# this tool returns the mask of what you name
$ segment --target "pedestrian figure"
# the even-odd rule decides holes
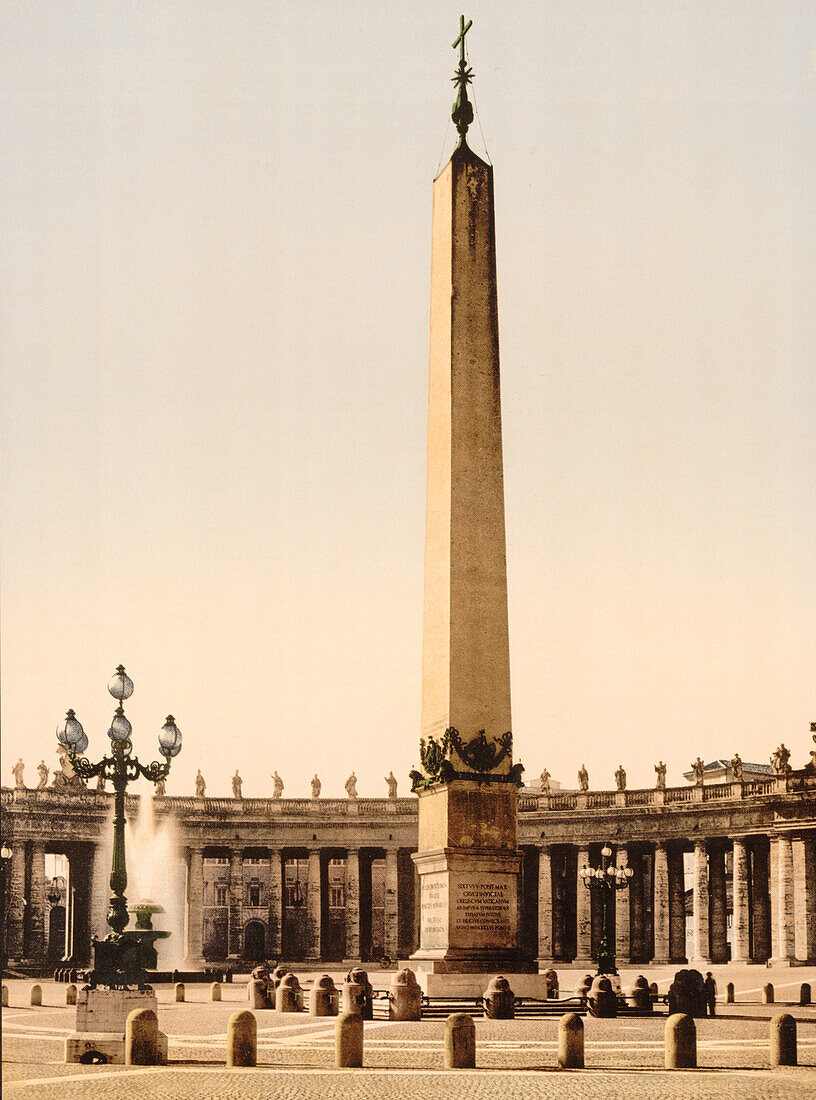
[[[717,1014],[715,1010],[716,1004],[716,984],[711,972],[706,972],[706,976],[703,985],[703,996],[706,1013],[713,1017]]]

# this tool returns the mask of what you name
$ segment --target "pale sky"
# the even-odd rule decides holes
[[[3,8],[3,343],[2,782],[19,754],[34,786],[39,759],[56,764],[54,729],[71,705],[86,727],[94,760],[105,751],[112,704],[105,682],[121,660],[137,684],[129,709],[137,755],[152,760],[164,715],[173,712],[185,738],[167,793],[191,793],[198,766],[212,795],[226,795],[236,766],[247,796],[268,796],[276,767],[290,796],[307,796],[314,770],[335,797],[353,767],[361,795],[382,795],[391,767],[408,794],[407,771],[418,762],[431,184],[455,137],[449,121],[459,8],[432,2],[5,2]],[[696,755],[764,761],[782,739],[805,764],[816,707],[816,10],[810,0],[584,0],[490,3],[468,6],[475,100],[495,173],[514,738],[529,781],[545,766],[566,787],[585,761],[592,787],[609,787],[621,761],[633,786],[654,784],[653,762],[665,759],[673,784]]]

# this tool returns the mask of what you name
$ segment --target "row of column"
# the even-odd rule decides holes
[[[733,864],[731,898],[727,890],[726,863],[727,840],[697,839],[691,846],[691,945],[687,952],[686,931],[687,915],[684,855],[689,845],[660,843],[615,848],[615,864],[633,868],[628,888],[610,899],[607,935],[613,937],[619,961],[666,963],[690,961],[698,965],[728,961],[728,912],[732,913],[731,959],[736,962],[771,961],[781,964],[816,959],[816,836],[782,836],[742,838],[731,841]],[[597,955],[601,936],[602,908],[594,890],[587,890],[579,873],[584,865],[598,866],[600,847],[562,845],[539,848],[537,917],[539,961],[571,961],[588,964]]]
[[[306,946],[305,959],[318,961],[323,958],[324,915],[328,903],[326,865],[329,858],[338,854],[336,850],[308,849],[308,868],[305,894]],[[204,886],[204,846],[189,846],[187,850],[187,867],[185,949],[186,960],[191,965],[201,965],[203,958]],[[345,849],[345,959],[359,962],[361,947],[361,897],[360,848]],[[264,849],[269,859],[267,953],[268,958],[280,958],[284,951],[284,849]],[[401,948],[399,849],[387,847],[384,851],[385,875],[384,916],[384,954],[396,960]],[[234,849],[229,853],[229,892],[228,961],[239,961],[243,953],[244,906],[243,849]],[[405,899],[413,906],[413,889]],[[300,853],[300,848],[285,850]]]

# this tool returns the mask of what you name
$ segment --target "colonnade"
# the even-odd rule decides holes
[[[204,859],[215,856],[228,859],[228,962],[236,962],[244,957],[245,901],[244,861],[248,853],[268,864],[264,895],[265,957],[271,959],[295,957],[294,937],[288,933],[294,921],[293,905],[287,904],[285,869],[288,859],[304,860],[307,865],[304,896],[297,909],[298,919],[304,918],[302,957],[309,962],[336,957],[353,963],[371,957],[371,870],[374,860],[384,860],[383,954],[394,960],[411,952],[415,938],[415,875],[409,849],[392,846],[336,848],[316,847],[260,847],[226,849],[218,846],[187,845],[186,930],[185,956],[188,964],[195,967],[204,961]],[[329,929],[329,861],[341,858],[345,863],[343,879],[344,893],[343,922],[340,952]]]
[[[607,914],[607,936],[614,940],[618,963],[689,963],[700,966],[729,961],[746,963],[771,961],[779,965],[816,960],[816,835],[786,833],[725,839],[715,838],[615,845],[614,863],[634,869],[627,889],[614,892]],[[570,961],[588,965],[598,954],[602,932],[602,906],[596,891],[587,890],[579,872],[584,865],[599,865],[601,844],[541,846],[538,850],[537,916],[537,954],[541,963]],[[691,864],[690,906],[686,894],[686,858]],[[691,936],[687,944],[687,913],[690,909]],[[729,885],[726,867],[728,857],[733,867]],[[728,935],[728,915],[732,916],[732,935]]]

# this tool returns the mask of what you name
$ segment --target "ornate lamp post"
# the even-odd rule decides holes
[[[633,870],[629,867],[616,867],[611,863],[612,849],[606,844],[601,851],[601,865],[595,869],[585,864],[579,873],[586,888],[600,893],[602,903],[601,934],[597,974],[617,974],[614,946],[614,940],[610,941],[608,930],[608,916],[611,910],[611,900],[614,892],[625,889],[633,875]]]
[[[77,774],[85,779],[100,775],[112,781],[115,793],[113,826],[114,834],[110,887],[112,891],[106,921],[111,930],[103,943],[108,946],[104,952],[104,975],[100,973],[99,948],[96,955],[94,977],[113,985],[130,984],[139,977],[132,964],[126,960],[122,935],[129,921],[125,891],[127,884],[125,853],[125,795],[127,784],[142,776],[154,784],[169,774],[171,761],[181,750],[182,736],[172,715],[168,716],[158,735],[160,753],[166,758],[164,763],[154,762],[144,766],[132,753],[131,737],[132,727],[124,713],[123,702],[133,694],[134,684],[120,664],[108,684],[108,691],[118,702],[108,733],[112,743],[112,753],[94,764],[82,755],[88,747],[88,738],[73,710],[69,709],[63,727],[57,729],[57,739],[65,749]]]

